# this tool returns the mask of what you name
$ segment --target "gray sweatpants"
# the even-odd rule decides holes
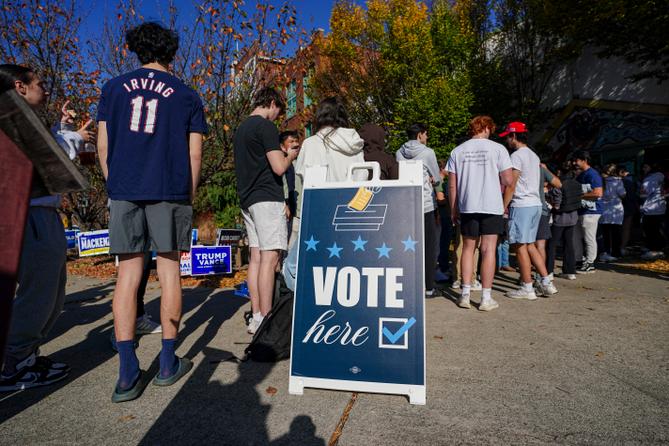
[[[579,216],[579,221],[577,226],[577,230],[580,230],[579,235],[579,241],[582,237],[583,243],[583,255],[584,261],[591,264],[595,262],[598,253],[597,236],[598,222],[600,218],[600,214],[588,214]]]
[[[12,315],[7,345],[5,363],[6,369],[10,369],[31,354],[41,345],[61,313],[65,298],[66,272],[66,252],[67,246],[63,225],[55,209],[48,207],[30,207],[27,217],[19,269],[17,290],[13,303]]]

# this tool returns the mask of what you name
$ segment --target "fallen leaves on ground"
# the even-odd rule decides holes
[[[186,277],[182,278],[182,287],[195,287],[218,288],[232,288],[247,280],[247,270],[241,270],[234,273],[234,276],[214,276],[192,277]]]
[[[264,391],[268,394],[273,396],[274,395],[279,391],[275,388],[271,386],[270,386]]]
[[[116,269],[114,257],[110,256],[97,256],[93,257],[85,257],[67,261],[67,271],[68,275],[77,275],[102,279],[112,279],[116,277]]]
[[[117,270],[113,256],[95,256],[72,259],[67,261],[67,271],[68,275],[75,275],[108,280],[115,279]],[[228,275],[222,275],[195,277],[182,277],[182,287],[230,288],[233,288],[247,279],[247,270],[241,270],[236,272],[232,276]],[[149,280],[151,282],[157,282],[156,270],[152,270]]]
[[[662,273],[669,273],[669,260],[657,259],[658,260],[651,261],[628,263],[624,263],[623,265],[630,268],[648,271]]]

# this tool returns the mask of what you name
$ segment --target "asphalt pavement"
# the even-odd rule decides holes
[[[193,359],[195,365],[188,378],[167,389],[149,385],[140,399],[119,405],[109,402],[119,364],[110,344],[112,282],[79,277],[69,277],[67,304],[42,353],[72,365],[72,374],[66,381],[49,387],[0,394],[0,445],[64,444],[124,444],[321,445],[337,443],[341,445],[552,444],[669,444],[669,276],[609,266],[575,281],[556,279],[559,295],[531,302],[506,299],[501,293],[516,286],[517,274],[498,275],[493,296],[501,307],[489,313],[457,308],[452,299],[455,293],[426,301],[427,325],[427,406],[412,406],[404,396],[365,394],[309,389],[301,396],[288,395],[288,360],[273,364],[231,361],[240,356],[250,339],[242,319],[249,302],[228,291],[197,288],[184,290],[184,316],[177,353]],[[161,335],[142,336],[138,352],[142,368],[155,374]],[[147,313],[159,318],[159,285],[152,283],[147,293]],[[481,293],[474,292],[471,300],[478,302]]]

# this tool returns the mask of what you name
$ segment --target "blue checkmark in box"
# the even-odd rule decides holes
[[[410,329],[416,322],[415,318],[411,317],[412,318],[379,318],[379,348],[398,349],[408,349],[408,332]],[[393,333],[388,327],[388,323],[402,323],[402,325]],[[402,338],[403,342],[399,343],[397,342]]]

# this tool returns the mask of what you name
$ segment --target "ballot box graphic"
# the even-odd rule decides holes
[[[422,162],[408,162],[400,164],[400,180],[378,181],[378,163],[357,165],[349,171],[349,181],[335,183],[325,183],[326,171],[324,167],[309,168],[305,175],[298,254],[298,264],[295,294],[289,392],[293,394],[302,394],[305,387],[408,395],[411,404],[425,404],[424,246],[423,242]],[[374,172],[372,181],[352,182],[352,170],[370,167]]]

